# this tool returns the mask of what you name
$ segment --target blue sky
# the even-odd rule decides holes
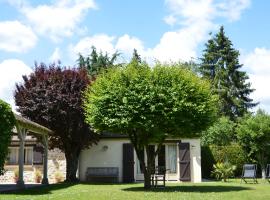
[[[260,102],[260,107],[270,112],[270,93],[267,89],[270,82],[270,28],[269,17],[270,1],[240,0],[141,0],[132,1],[118,0],[39,0],[0,0],[0,97],[14,106],[13,96],[14,84],[20,81],[22,75],[31,73],[35,61],[49,63],[59,60],[65,65],[75,66],[78,53],[86,55],[90,53],[90,48],[93,44],[100,50],[112,53],[118,50],[121,54],[121,60],[128,61],[134,48],[138,50],[144,59],[150,62],[154,60],[167,61],[186,61],[199,58],[201,54],[210,32],[216,33],[220,25],[224,25],[226,33],[232,41],[234,45],[241,53],[240,62],[244,64],[244,68],[249,74],[252,87],[257,90],[251,95],[255,100]]]

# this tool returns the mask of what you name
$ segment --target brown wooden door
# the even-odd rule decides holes
[[[179,151],[180,169],[180,181],[189,181],[191,180],[190,165],[190,147],[189,143],[180,143],[179,147]]]
[[[134,182],[134,149],[132,145],[133,144],[128,143],[124,143],[126,144],[123,144],[123,182],[125,183],[129,183]]]

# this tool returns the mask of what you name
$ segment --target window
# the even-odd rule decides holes
[[[136,159],[136,164],[137,174],[142,174],[142,167],[139,160],[137,156],[136,157],[137,161]],[[145,157],[143,153],[143,160],[145,160]]]
[[[18,165],[19,161],[19,147],[10,147],[9,149],[9,153],[7,161],[8,166],[9,165]],[[33,163],[33,148],[31,147],[25,147],[24,152],[24,164],[28,165],[32,165]]]
[[[25,148],[24,160],[24,164],[28,165],[32,165],[33,161],[33,148]]]
[[[168,145],[167,160],[167,169],[169,169],[169,172],[172,173],[176,173],[177,171],[177,146],[175,145]]]
[[[9,152],[7,162],[7,164],[11,165],[15,165],[18,164],[18,148],[9,148]]]

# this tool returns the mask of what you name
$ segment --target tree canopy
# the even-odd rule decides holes
[[[258,110],[256,114],[257,115],[247,115],[241,120],[240,121],[236,129],[238,140],[250,157],[254,155],[256,159],[261,166],[262,170],[262,174],[264,178],[265,176],[265,167],[269,159],[270,154],[268,150],[270,146],[270,115],[269,115],[262,110]]]
[[[242,66],[239,62],[239,51],[233,48],[233,44],[225,34],[223,26],[221,26],[219,32],[210,39],[206,44],[206,48],[204,51],[203,56],[201,60],[202,62],[199,68],[201,73],[204,78],[211,80],[212,89],[215,94],[219,95],[221,103],[220,106],[220,110],[221,114],[227,116],[231,119],[235,121],[237,117],[241,117],[248,112],[248,109],[258,105],[248,96],[255,90],[251,89],[250,83],[248,81],[249,78],[246,72],[240,70]]]
[[[205,131],[203,131],[201,141],[203,146],[204,145],[217,145],[222,146],[229,145],[233,140],[234,142],[236,138],[235,135],[235,123],[232,121],[227,117],[221,117],[210,127]]]
[[[10,105],[0,99],[0,175],[2,175],[4,171],[4,165],[9,152],[8,150],[8,146],[10,145],[12,134],[12,129],[14,128],[15,124],[15,118],[12,111]]]
[[[36,65],[34,72],[28,76],[23,76],[23,82],[16,85],[15,100],[19,112],[24,116],[54,131],[49,138],[49,144],[51,148],[55,147],[60,149],[65,153],[67,164],[67,170],[66,177],[67,181],[75,181],[79,155],[82,149],[87,148],[97,140],[96,134],[90,131],[89,126],[84,121],[84,117],[82,107],[82,92],[90,82],[86,69],[71,69],[54,65],[47,66],[41,63],[40,65]]]
[[[152,68],[145,63],[133,62],[124,67],[113,68],[104,73],[100,74],[92,85],[87,88],[84,98],[84,106],[86,121],[89,125],[99,131],[109,131],[117,133],[125,134],[130,138],[142,166],[145,179],[145,188],[150,187],[150,173],[152,169],[151,162],[155,157],[165,139],[169,137],[198,137],[200,132],[209,126],[215,118],[216,104],[216,98],[210,93],[210,86],[208,82],[201,79],[188,70],[178,66],[166,66],[158,64]],[[154,155],[150,153],[149,143],[155,143],[159,145]],[[145,148],[147,155],[147,165],[144,161],[143,154]]]
[[[113,53],[111,57],[108,54],[108,53],[103,54],[102,52],[97,53],[97,51],[95,47],[93,45],[92,50],[89,56],[84,56],[81,54],[79,54],[79,56],[78,63],[80,68],[84,68],[87,69],[88,73],[92,78],[96,76],[100,73],[101,70],[108,69],[108,68],[113,66],[116,60],[120,54],[117,52]]]

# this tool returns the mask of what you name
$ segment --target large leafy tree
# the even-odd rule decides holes
[[[9,104],[8,104],[0,99],[0,175],[2,175],[4,171],[4,166],[8,153],[8,146],[9,146],[11,141],[12,129],[14,128],[15,124],[15,118]]]
[[[221,103],[220,106],[220,113],[226,116],[235,121],[237,117],[240,117],[247,113],[249,108],[251,108],[257,105],[249,96],[254,90],[252,89],[250,84],[248,81],[249,78],[246,72],[240,70],[242,66],[239,62],[239,51],[233,48],[233,44],[225,34],[223,26],[221,26],[219,32],[210,39],[206,44],[206,48],[204,51],[203,56],[201,60],[202,62],[199,68],[202,75],[204,77],[211,80],[212,84],[212,89],[214,93],[219,95]]]
[[[262,177],[265,178],[265,167],[269,159],[270,154],[269,150],[270,146],[270,115],[269,115],[262,110],[258,110],[256,114],[257,115],[247,115],[241,120],[236,129],[238,139],[240,143],[244,148],[246,152],[248,152],[249,157],[255,157],[257,161],[261,166],[262,172]]]
[[[108,68],[113,66],[116,60],[120,54],[117,52],[113,53],[111,57],[108,54],[108,53],[103,54],[102,52],[97,53],[97,51],[95,47],[93,45],[92,50],[89,56],[84,56],[81,54],[79,54],[79,56],[78,63],[80,68],[86,68],[89,74],[92,78],[96,76],[100,73],[101,70],[108,69]]]
[[[82,107],[82,92],[90,82],[86,69],[71,69],[54,65],[47,66],[44,64],[37,65],[33,73],[28,76],[23,76],[23,82],[16,85],[15,100],[19,112],[24,116],[53,130],[54,132],[49,139],[50,148],[56,147],[62,150],[65,154],[67,165],[66,172],[66,181],[76,181],[76,173],[78,165],[78,161],[79,155],[82,149],[87,148],[94,142],[96,141],[96,135],[92,132],[84,121],[84,117]]]
[[[227,117],[221,117],[210,127],[205,131],[203,131],[201,139],[202,143],[202,145],[216,145],[223,146],[228,145],[232,142],[236,140],[235,135],[235,123],[232,121]]]
[[[192,137],[199,136],[199,132],[205,129],[214,120],[216,98],[210,93],[210,85],[205,81],[201,79],[188,70],[178,66],[167,66],[157,65],[152,68],[145,64],[141,64],[138,62],[132,62],[124,67],[113,68],[99,75],[94,83],[86,90],[85,95],[84,106],[86,121],[89,125],[99,131],[108,131],[115,132],[127,135],[134,147],[141,165],[144,174],[145,188],[150,188],[150,174],[154,167],[152,164],[166,138],[181,137]],[[159,146],[154,153],[151,153],[150,146],[151,143],[155,143]],[[143,155],[145,149],[147,156],[147,163],[145,163]]]

